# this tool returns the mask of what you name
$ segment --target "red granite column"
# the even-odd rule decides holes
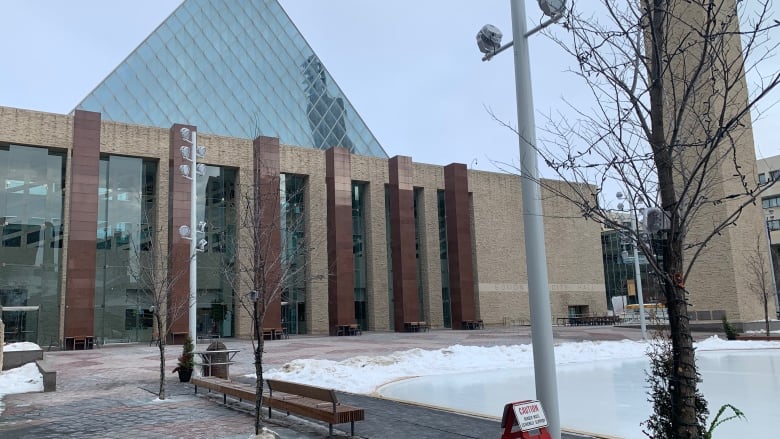
[[[100,113],[75,110],[73,122],[73,146],[71,158],[70,209],[68,244],[67,271],[65,295],[64,337],[94,336],[94,311],[96,276],[96,255],[100,143],[101,117]]]
[[[281,292],[280,288],[281,234],[280,179],[280,154],[279,139],[260,136],[253,141],[254,179],[253,187],[255,210],[255,221],[259,226],[254,241],[257,261],[268,260],[264,267],[273,267],[264,274],[257,272],[254,285],[265,285],[267,297],[258,302],[258,312],[262,312],[262,305],[267,304],[267,308],[262,326],[268,328],[276,328],[281,327]]]
[[[178,169],[180,165],[190,165],[190,161],[184,160],[180,151],[181,146],[192,146],[182,138],[181,128],[187,128],[192,132],[196,132],[196,127],[190,125],[174,124],[170,130],[169,191],[168,197],[169,201],[168,231],[170,275],[176,278],[172,286],[168,303],[169,309],[170,333],[186,333],[189,329],[189,284],[190,262],[190,241],[181,237],[178,231],[181,225],[190,225],[191,192],[191,181],[183,177]],[[180,343],[184,340],[174,340],[174,342]]]
[[[329,271],[328,294],[329,329],[331,336],[336,334],[337,326],[355,323],[354,294],[354,270],[352,230],[351,164],[349,150],[339,147],[335,147],[326,151],[327,226],[328,256]]]
[[[396,332],[405,330],[404,322],[419,321],[419,298],[417,284],[417,270],[415,232],[413,174],[412,161],[410,157],[396,156],[389,160],[389,191],[391,242],[392,275],[394,310],[394,325]]]
[[[475,320],[476,316],[473,277],[472,241],[470,223],[470,210],[468,188],[468,177],[466,165],[462,164],[451,164],[444,167],[446,220],[452,317],[452,328],[458,327],[463,320]]]

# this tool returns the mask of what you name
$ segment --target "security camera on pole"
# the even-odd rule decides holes
[[[191,187],[190,206],[190,225],[183,225],[179,227],[179,233],[182,238],[190,240],[189,303],[189,335],[193,342],[197,344],[197,253],[203,251],[208,243],[206,239],[198,239],[199,234],[205,233],[206,222],[197,223],[197,176],[205,174],[205,164],[197,164],[197,159],[205,156],[206,148],[197,144],[197,133],[183,126],[180,131],[182,139],[190,145],[180,146],[180,151],[183,159],[190,162],[190,165],[183,164],[178,167],[183,178],[190,180]]]
[[[507,48],[514,46],[514,59],[516,86],[516,97],[520,156],[524,233],[531,319],[536,391],[547,415],[549,435],[554,439],[561,439],[556,372],[545,245],[539,179],[537,152],[535,148],[536,137],[533,110],[529,52],[527,38],[562,18],[566,9],[566,0],[538,0],[540,9],[550,19],[527,32],[524,0],[511,0],[512,26],[514,41],[501,46],[501,32],[495,26],[485,25],[477,35],[477,43],[481,52],[485,54],[482,60],[487,61]]]

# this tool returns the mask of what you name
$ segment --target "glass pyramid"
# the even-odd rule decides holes
[[[280,138],[281,143],[323,149],[342,145],[357,154],[381,157],[388,156],[283,9],[277,0],[186,0],[75,108],[100,112],[105,120],[169,128],[174,123],[194,124],[202,132],[235,137],[254,138],[260,135]]]

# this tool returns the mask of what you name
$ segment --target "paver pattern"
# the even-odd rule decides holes
[[[105,347],[86,351],[46,352],[45,357],[57,370],[57,392],[8,395],[3,398],[4,410],[0,417],[0,438],[232,438],[249,438],[253,432],[251,406],[235,404],[223,405],[211,400],[218,398],[193,394],[192,385],[180,383],[172,371],[181,346],[168,346],[166,358],[167,400],[158,400],[159,352],[155,346],[140,343]],[[456,344],[485,346],[530,343],[530,327],[511,327],[469,331],[435,330],[414,334],[364,331],[363,335],[354,337],[298,336],[266,342],[264,360],[266,369],[280,366],[294,359],[309,358],[340,360],[359,355],[381,355],[414,348],[436,349]],[[496,421],[477,420],[457,414],[421,412],[414,406],[373,399],[367,410],[367,420],[356,423],[356,435],[373,438],[416,437],[444,438],[453,437],[498,437],[497,430],[483,425],[497,425]],[[555,327],[555,342],[591,340],[639,339],[639,330],[607,327]],[[274,425],[268,426],[287,439],[321,438],[327,436],[327,426],[304,421],[274,418]],[[237,378],[253,372],[251,343],[246,340],[222,339],[228,348],[241,350],[230,370],[231,376]],[[450,424],[459,434],[433,429],[426,430],[419,422],[418,416],[441,417],[441,425]],[[342,436],[348,436],[343,430],[336,426]],[[199,344],[197,349],[205,349],[207,345]],[[478,433],[467,433],[469,427]]]

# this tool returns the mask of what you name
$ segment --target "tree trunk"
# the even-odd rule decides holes
[[[768,311],[769,302],[768,297],[765,296],[764,305],[764,306],[765,328],[767,337],[771,335],[769,317],[769,309]]]
[[[672,409],[672,429],[675,439],[698,439],[698,423],[696,407],[696,374],[693,345],[687,311],[687,301],[682,274],[682,264],[683,248],[679,207],[675,187],[672,148],[667,137],[665,122],[666,115],[665,90],[665,78],[663,54],[667,36],[666,32],[668,3],[663,0],[647,0],[650,24],[647,37],[649,62],[648,63],[651,130],[649,138],[658,174],[659,188],[662,206],[666,214],[670,216],[670,228],[667,232],[667,242],[664,248],[664,290],[669,317],[670,336],[673,350],[673,366],[669,381]]]
[[[162,400],[166,399],[165,372],[165,336],[163,330],[164,324],[163,326],[162,318],[155,309],[155,320],[157,324],[158,340],[158,344],[160,357],[159,382],[159,387],[158,398]]]
[[[262,362],[264,347],[264,339],[261,324],[264,316],[258,316],[257,305],[255,305],[253,322],[255,331],[254,331],[257,343],[255,344],[254,361],[256,376],[255,424],[255,435],[259,434],[262,427],[262,400],[264,384],[263,375]]]

